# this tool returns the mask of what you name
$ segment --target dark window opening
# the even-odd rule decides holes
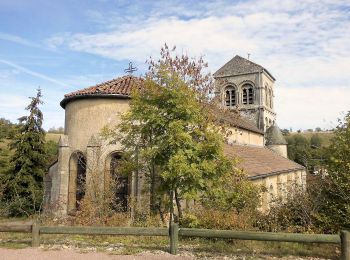
[[[243,104],[247,104],[247,89],[243,89]]]
[[[231,88],[227,88],[226,90],[225,99],[225,103],[227,107],[235,106],[236,104],[236,93],[235,89]]]
[[[85,195],[86,173],[86,162],[84,156],[80,155],[78,155],[77,171],[76,188],[76,208],[79,209],[80,207],[81,202]]]
[[[86,185],[86,160],[84,156],[81,152],[76,152],[71,155],[69,163],[69,171],[68,194],[68,199],[67,210],[69,215],[75,215],[76,211],[80,209],[81,203],[85,195]]]
[[[244,86],[243,87],[243,94],[242,98],[243,104],[254,104],[254,91],[252,86],[250,85],[246,85]]]
[[[125,176],[120,173],[120,163],[123,157],[119,154],[113,154],[112,157],[110,165],[110,170],[112,182],[113,182],[114,194],[116,200],[113,204],[113,206],[114,210],[118,211],[125,212],[128,210],[128,204],[129,184],[129,180],[128,176]]]

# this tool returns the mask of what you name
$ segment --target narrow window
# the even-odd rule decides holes
[[[243,100],[243,104],[254,104],[254,91],[252,86],[248,84],[246,85],[244,85],[242,89],[243,90],[243,94],[242,96]]]
[[[252,97],[254,97],[253,93],[253,89],[251,88],[249,88],[248,91],[248,98],[249,104],[253,104],[254,102],[253,103],[254,98]]]
[[[247,104],[247,99],[248,101],[247,97],[248,99],[247,89],[245,89],[247,88],[243,89],[243,104]]]
[[[231,107],[236,105],[236,92],[234,88],[232,87],[228,87],[227,89],[226,87],[225,98],[225,104],[227,107]]]
[[[228,106],[229,107],[231,103],[230,100],[230,95],[231,97],[230,92],[230,90],[226,90],[226,94],[225,98],[226,106]]]
[[[113,205],[114,210],[118,211],[125,212],[128,210],[128,206],[129,184],[129,180],[128,176],[125,176],[121,174],[119,170],[120,164],[121,158],[122,160],[122,155],[118,153],[114,153],[116,154],[112,154],[112,156],[110,164],[110,168],[111,180],[114,187],[114,195],[116,200],[114,204]]]

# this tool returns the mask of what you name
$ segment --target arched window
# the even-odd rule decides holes
[[[123,175],[120,171],[120,169],[122,157],[121,153],[114,153],[110,155],[109,169],[110,183],[106,184],[113,189],[113,193],[115,200],[114,202],[113,200],[112,207],[117,211],[126,212],[128,209],[129,186],[129,177],[125,175]]]
[[[273,93],[271,89],[270,92],[270,107],[273,108]]]
[[[254,104],[254,93],[253,86],[249,85],[251,84],[246,84],[242,87],[243,93],[243,98],[242,96],[243,104]]]
[[[265,105],[268,106],[269,106],[268,101],[269,100],[268,97],[268,88],[269,87],[265,86]]]
[[[226,86],[225,93],[225,105],[228,107],[232,107],[236,105],[237,104],[236,91],[234,87],[230,86],[228,86],[227,88]]]
[[[74,214],[75,211],[79,209],[81,201],[85,195],[86,173],[86,160],[84,156],[81,152],[77,151],[72,154],[69,161],[69,172],[68,195],[68,204],[67,206],[68,214]]]
[[[272,108],[273,108],[272,96],[273,96],[271,89],[269,91],[269,107]]]

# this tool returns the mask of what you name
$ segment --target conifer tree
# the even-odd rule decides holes
[[[9,171],[4,175],[5,190],[3,199],[8,203],[10,215],[31,215],[39,211],[41,207],[43,192],[43,181],[46,165],[45,140],[45,132],[42,127],[43,115],[39,108],[42,103],[42,97],[41,90],[38,88],[36,97],[31,97],[31,102],[25,109],[29,111],[29,115],[20,118],[20,125],[18,131],[10,145],[11,148],[14,149],[14,153],[11,157]]]

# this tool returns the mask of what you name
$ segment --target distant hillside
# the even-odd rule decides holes
[[[46,136],[46,141],[53,141],[57,143],[58,143],[59,139],[61,134],[55,133],[47,133]]]
[[[326,131],[328,132],[303,132],[299,133],[295,132],[290,133],[289,136],[298,135],[300,135],[304,137],[309,141],[313,135],[317,135],[321,138],[322,142],[322,146],[329,146],[330,142],[330,141],[334,135],[335,134],[331,131]]]

